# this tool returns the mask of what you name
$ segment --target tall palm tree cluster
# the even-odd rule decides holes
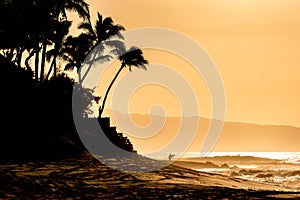
[[[90,17],[88,4],[83,0],[10,0],[0,2],[0,17],[1,21],[0,32],[0,42],[3,55],[16,64],[16,65],[21,66],[23,60],[28,70],[34,70],[34,77],[37,82],[41,82],[46,78],[45,71],[46,60],[50,61],[52,59],[50,69],[54,71],[54,76],[56,76],[56,60],[59,55],[65,39],[68,34],[72,22],[68,20],[67,11],[75,11],[84,20],[89,20]],[[26,52],[27,56],[23,56]]]
[[[0,157],[6,156],[10,159],[13,151],[15,156],[19,155],[21,151],[23,156],[37,153],[48,152],[52,155],[54,151],[59,154],[65,151],[66,144],[81,146],[74,124],[72,113],[72,98],[75,91],[81,103],[78,113],[82,116],[86,116],[91,113],[90,106],[94,99],[98,104],[101,99],[103,103],[99,107],[99,120],[101,117],[109,92],[121,71],[128,66],[130,72],[132,66],[145,69],[148,62],[144,57],[142,51],[136,47],[126,48],[121,32],[126,28],[116,23],[109,17],[104,18],[99,12],[95,22],[91,23],[89,5],[83,0],[1,0],[0,5],[0,66],[4,75],[0,80],[3,86],[2,93],[4,101],[0,106],[2,116],[6,116],[2,128],[9,131],[1,134],[0,147]],[[108,87],[103,99],[99,97],[95,97],[92,89],[82,87],[83,82],[87,76],[94,62],[107,62],[115,57],[121,62],[120,68],[116,73]],[[81,20],[77,27],[82,32],[75,36],[69,33],[72,22],[67,18],[70,12],[76,12]],[[63,70],[76,70],[78,77],[78,82],[66,75]],[[83,73],[81,68],[84,63],[87,68]],[[60,138],[64,138],[62,144]],[[11,152],[10,155],[4,152]]]
[[[132,47],[127,51],[122,39],[124,39],[121,33],[125,28],[118,24],[114,24],[113,20],[109,17],[104,18],[99,12],[94,26],[92,23],[90,17],[89,5],[83,0],[8,0],[0,2],[0,47],[3,55],[17,65],[21,66],[23,62],[27,70],[33,71],[35,81],[38,83],[48,80],[51,76],[56,78],[60,65],[58,65],[58,59],[62,60],[65,65],[63,66],[64,70],[76,70],[79,80],[80,86],[91,69],[93,62],[103,62],[111,60],[115,54],[123,64],[113,79],[106,92],[103,100],[102,105],[99,109],[99,117],[101,117],[107,97],[112,85],[115,81],[121,70],[128,66],[131,72],[131,66],[135,66],[139,68],[146,69],[145,65],[149,62],[143,57],[143,53],[138,47]],[[77,36],[73,36],[69,34],[69,30],[72,24],[68,19],[68,12],[76,12],[83,21],[77,26],[82,32]],[[91,62],[87,70],[82,75],[81,67],[88,55]],[[109,54],[104,54],[104,49],[110,49]],[[95,48],[92,55],[88,54]],[[47,73],[44,69],[48,69]]]

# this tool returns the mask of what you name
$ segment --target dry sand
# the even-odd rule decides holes
[[[255,182],[214,174],[199,172],[171,164],[163,169],[145,173],[131,172],[130,173],[118,171],[104,165],[97,160],[90,156],[85,155],[80,158],[67,159],[59,161],[51,161],[29,162],[5,164],[0,165],[0,199],[83,199],[81,198],[89,199],[262,199],[287,198],[300,199],[300,193],[288,191],[286,189],[271,185],[267,185]],[[161,163],[140,156],[140,161],[147,165],[160,165]],[[130,159],[118,158],[120,159],[112,159],[116,165],[122,165],[131,163]]]

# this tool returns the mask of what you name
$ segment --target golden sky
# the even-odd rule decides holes
[[[128,30],[146,27],[159,27],[172,29],[180,32],[196,40],[207,52],[218,68],[223,80],[226,93],[226,121],[238,121],[262,124],[279,124],[300,126],[300,55],[300,11],[300,1],[296,0],[192,0],[185,1],[180,0],[88,0],[94,21],[97,10],[105,16],[111,16],[115,22],[124,26]],[[143,99],[148,92],[134,94],[136,105],[130,105],[131,112],[146,112],[150,103],[156,101],[153,95]],[[177,60],[171,55],[158,56],[157,52],[144,51],[150,62],[160,62],[180,70],[178,64],[169,60]],[[200,87],[197,96],[201,101],[201,114],[205,117],[210,116],[209,97],[204,85]],[[167,107],[169,115],[178,115],[175,101],[174,106]],[[163,89],[155,88],[153,94],[163,93]],[[166,94],[166,99],[174,99],[171,94]],[[191,77],[189,81],[193,84],[196,80]],[[185,74],[189,76],[188,69]],[[162,104],[170,104],[163,102]]]

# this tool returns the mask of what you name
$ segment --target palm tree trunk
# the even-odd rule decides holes
[[[15,48],[13,47],[11,48],[10,48],[6,55],[7,58],[11,61],[13,61],[14,54],[13,53]]]
[[[38,77],[39,65],[39,47],[36,47],[35,50],[35,81],[38,82],[38,79],[39,75]]]
[[[53,75],[55,79],[57,75],[57,73],[56,60],[56,55],[53,61]]]
[[[45,80],[48,80],[50,75],[53,68],[54,66],[54,77],[56,77],[56,65],[55,67],[56,60],[56,56],[54,56],[51,64],[47,74]]]
[[[95,53],[91,62],[91,63],[88,68],[87,70],[82,78],[82,82],[83,82],[90,70],[92,66],[93,61],[92,63],[92,61],[95,60],[97,53],[96,51]]]
[[[44,42],[42,52],[42,56],[40,71],[40,81],[42,82],[44,78],[45,65],[46,55],[46,46],[47,48],[46,42]]]
[[[81,66],[77,66],[78,71],[77,69],[78,78],[78,82],[81,88],[83,87],[82,83],[81,72]]]
[[[20,47],[18,48],[17,49],[16,59],[15,57],[16,64],[17,66],[21,66],[21,62],[23,53],[25,49],[21,47]]]
[[[114,77],[112,81],[107,89],[107,92],[106,90],[105,96],[103,100],[102,105],[103,106],[99,107],[99,116],[98,116],[100,119],[104,110],[105,104],[110,90],[115,81],[122,70],[125,66],[125,62],[124,64],[123,62],[120,68]]]
[[[30,65],[29,64],[29,60],[33,57],[34,53],[34,50],[32,50],[29,54],[29,55],[25,60],[25,65],[27,70],[30,71],[31,69]]]

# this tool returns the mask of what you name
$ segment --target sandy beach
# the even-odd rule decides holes
[[[300,192],[291,191],[277,186],[259,183],[223,175],[201,172],[177,166],[171,164],[164,168],[156,171],[143,173],[135,172],[124,172],[118,171],[104,165],[94,158],[90,156],[85,155],[79,158],[73,158],[57,161],[49,161],[29,162],[4,164],[0,165],[0,198],[3,199],[106,199],[262,199],[287,198],[300,199]],[[161,161],[154,161],[150,159],[141,157],[141,161],[146,163],[151,161],[152,165],[156,163],[159,165]],[[124,158],[115,158],[114,161],[117,165],[124,164]],[[126,159],[127,165],[131,159]]]
[[[242,199],[300,199],[300,67],[300,11],[300,1],[245,0],[241,1],[143,1],[51,0],[1,0],[0,5],[0,58],[2,94],[0,108],[1,112],[0,167],[0,200],[94,199],[104,200],[151,199],[212,199],[229,200]]]

